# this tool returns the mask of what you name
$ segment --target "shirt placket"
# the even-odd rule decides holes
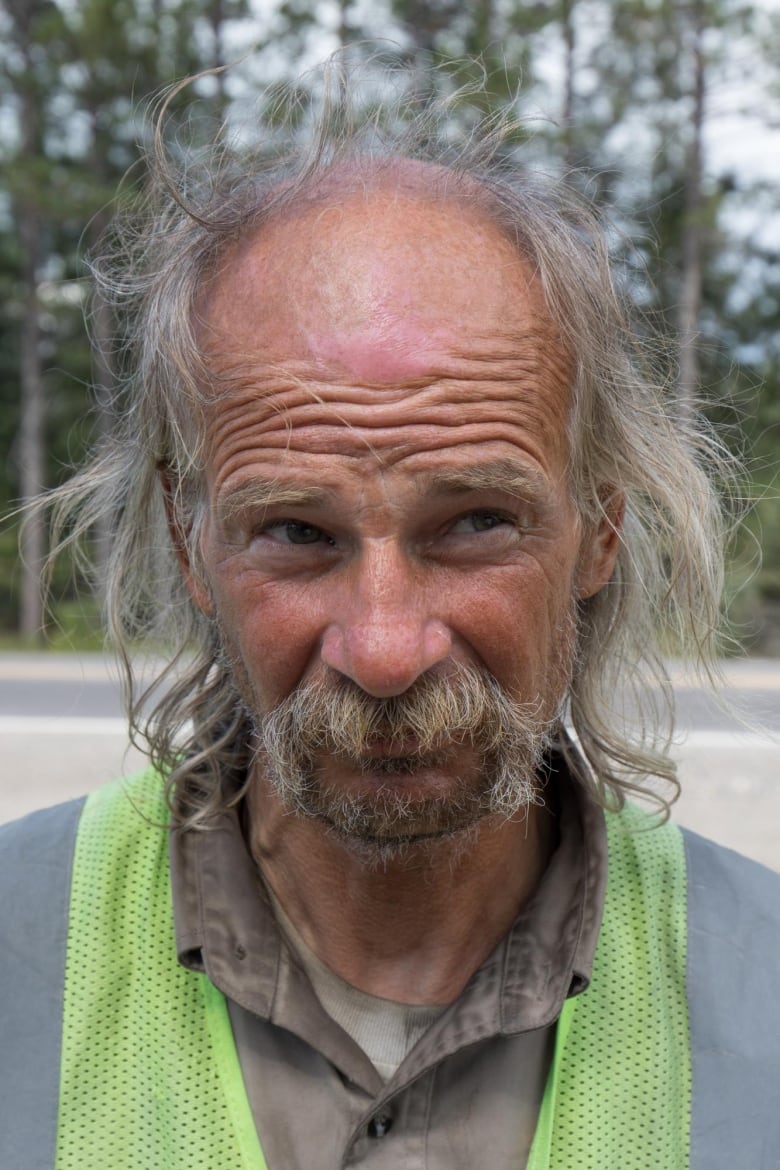
[[[355,1128],[344,1150],[343,1170],[427,1170],[427,1142],[431,1097],[434,1090],[435,1072],[431,1069],[407,1085],[401,1085],[393,1092],[392,1083],[376,1100]]]

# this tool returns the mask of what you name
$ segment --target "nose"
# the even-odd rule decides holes
[[[363,554],[344,592],[334,590],[333,619],[326,628],[321,643],[321,657],[325,665],[349,678],[366,692],[376,697],[388,697],[403,693],[424,673],[449,656],[452,648],[452,635],[446,624],[433,613],[428,590],[409,570],[400,554],[391,548],[382,547]]]

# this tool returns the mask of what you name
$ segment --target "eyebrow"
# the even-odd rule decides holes
[[[508,459],[500,459],[455,469],[444,469],[433,472],[427,477],[430,488],[436,493],[457,495],[483,491],[494,491],[524,500],[537,499],[548,492],[547,481],[540,473]]]
[[[547,486],[544,476],[509,459],[500,459],[455,469],[444,469],[420,473],[420,488],[441,495],[464,495],[476,492],[493,491],[523,500],[534,500],[545,494]],[[216,508],[218,520],[224,524],[246,511],[264,512],[271,508],[283,506],[301,508],[324,506],[332,496],[320,487],[287,484],[274,480],[253,479],[226,492],[218,498]]]
[[[322,505],[328,497],[326,492],[316,486],[301,486],[286,484],[273,480],[254,479],[226,492],[218,498],[216,508],[218,518],[220,522],[227,522],[246,511],[253,510],[263,512],[273,507],[284,506],[303,508]]]

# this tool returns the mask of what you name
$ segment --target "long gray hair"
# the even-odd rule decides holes
[[[164,106],[149,155],[150,180],[142,207],[119,221],[102,254],[92,265],[99,296],[113,306],[121,325],[122,378],[111,430],[86,468],[52,495],[55,551],[81,542],[98,524],[113,537],[102,587],[109,636],[122,664],[131,733],[167,777],[174,816],[184,825],[204,825],[213,812],[240,795],[250,757],[250,729],[214,624],[193,606],[168,531],[160,476],[163,469],[188,522],[192,556],[196,556],[202,496],[204,366],[193,335],[193,308],[198,292],[238,239],[327,190],[336,199],[340,188],[406,158],[430,162],[432,196],[479,204],[539,274],[550,311],[573,357],[576,372],[571,427],[571,492],[586,529],[606,516],[605,488],[626,500],[617,565],[610,583],[580,607],[577,655],[567,714],[588,767],[577,771],[605,806],[620,805],[627,791],[652,796],[665,812],[678,791],[675,766],[668,755],[674,709],[663,658],[672,651],[688,657],[706,677],[714,677],[728,518],[723,489],[734,479],[729,458],[702,419],[675,409],[675,399],[640,343],[613,281],[604,233],[587,204],[564,183],[529,171],[518,158],[516,126],[508,117],[486,117],[458,138],[457,97],[418,106],[403,90],[361,115],[359,84],[338,58],[324,69],[317,114],[291,103],[268,107],[253,146],[226,142],[192,154],[168,143]],[[145,646],[164,657],[144,684],[136,671],[137,650]]]

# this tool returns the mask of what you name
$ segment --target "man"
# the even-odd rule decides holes
[[[715,500],[700,464],[707,440],[677,428],[636,368],[601,246],[573,198],[524,177],[371,147],[357,136],[328,153],[318,149],[298,164],[209,175],[205,193],[174,191],[145,228],[133,329],[134,385],[117,437],[63,499],[61,519],[77,498],[86,527],[100,509],[115,520],[116,546],[107,586],[113,631],[122,648],[155,618],[174,646],[175,681],[166,674],[146,732],[157,771],[4,830],[2,853],[7,895],[2,1165],[12,1167],[264,1167],[270,1170],[502,1167],[776,1167],[780,1162],[776,1020],[778,889],[773,875],[622,806],[625,792],[674,775],[661,750],[620,720],[625,689],[649,676],[663,603],[695,641],[713,617],[719,539]]]

